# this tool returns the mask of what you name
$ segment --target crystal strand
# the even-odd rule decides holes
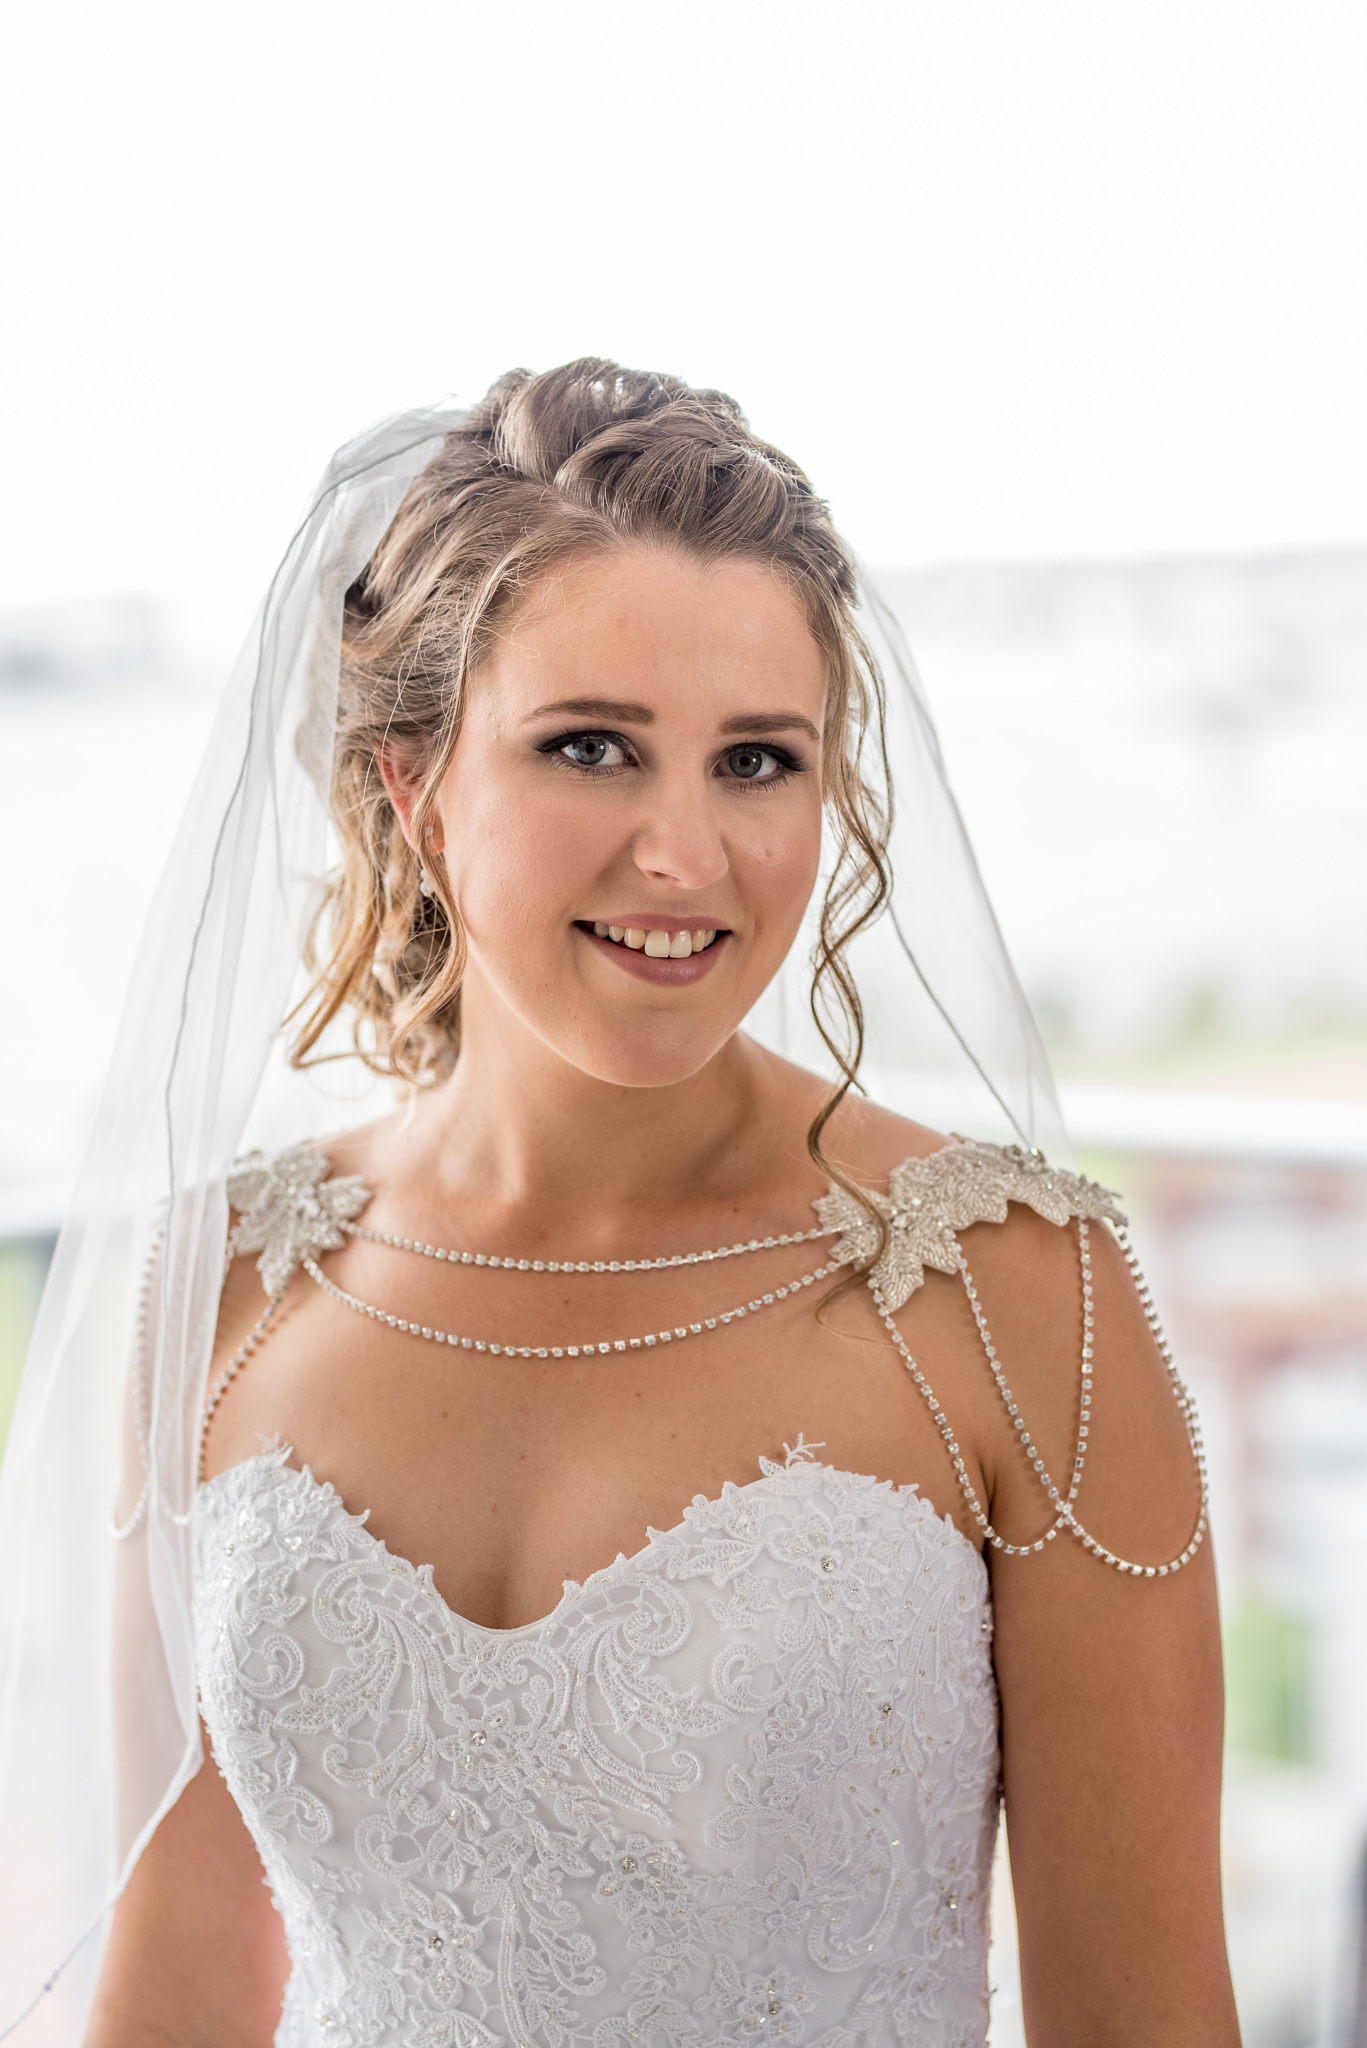
[[[140,1280],[135,1316],[130,1371],[130,1391],[135,1439],[144,1476],[138,1496],[130,1515],[123,1524],[118,1524],[112,1504],[107,1521],[107,1533],[117,1542],[128,1541],[142,1524],[150,1501],[151,1483],[150,1436],[146,1405],[145,1360],[151,1285],[156,1259],[166,1239],[166,1226],[164,1222],[154,1229]]]
[[[260,1344],[287,1291],[287,1287],[281,1287],[269,1298],[267,1306],[249,1334],[225,1367],[206,1402],[201,1418],[196,1459],[196,1470],[200,1481],[204,1478],[204,1456],[208,1430],[214,1414],[229,1386]]]
[[[969,1513],[994,1548],[1005,1551],[1007,1556],[1025,1556],[1026,1550],[1040,1550],[1056,1536],[1066,1521],[1066,1514],[1061,1508],[1039,1541],[1012,1545],[992,1527],[967,1471],[961,1450],[933,1387],[912,1356],[895,1316],[887,1308],[881,1289],[868,1282],[883,1323],[917,1386],[943,1439]],[[1017,1412],[1014,1416],[1018,1435],[1029,1444],[1029,1435]],[[998,1386],[1004,1386],[999,1366],[994,1366],[994,1374],[998,1374]],[[1045,1485],[1052,1485],[1046,1474]]]
[[[1125,1224],[1116,1225],[1116,1234],[1149,1329],[1167,1369],[1174,1396],[1184,1422],[1199,1480],[1199,1505],[1194,1531],[1184,1551],[1163,1565],[1144,1565],[1124,1558],[1110,1551],[1083,1526],[1073,1511],[1070,1499],[1064,1508],[1064,1518],[1071,1532],[1095,1558],[1124,1574],[1154,1578],[1171,1575],[1190,1562],[1202,1544],[1208,1525],[1209,1503],[1208,1472],[1194,1403],[1176,1368],[1150,1290],[1134,1252]]]
[[[1194,1403],[1178,1374],[1147,1285],[1123,1226],[1116,1231],[1150,1330],[1164,1360],[1184,1422],[1199,1476],[1200,1500],[1196,1526],[1187,1547],[1178,1556],[1159,1566],[1138,1564],[1109,1551],[1077,1519],[1073,1507],[1085,1459],[1091,1407],[1094,1319],[1091,1265],[1086,1220],[1078,1218],[1083,1298],[1082,1401],[1073,1480],[1067,1497],[1062,1499],[1034,1446],[1000,1367],[972,1280],[960,1251],[959,1264],[988,1362],[1016,1432],[1057,1512],[1053,1523],[1038,1540],[1020,1546],[1007,1543],[993,1527],[976,1494],[952,1428],[871,1276],[869,1285],[882,1320],[927,1404],[943,1439],[968,1510],[989,1544],[1008,1556],[1039,1553],[1065,1526],[1092,1556],[1123,1574],[1150,1577],[1170,1576],[1192,1560],[1203,1540],[1208,1523],[1208,1474]]]
[[[1079,1489],[1086,1453],[1090,1424],[1093,1353],[1093,1294],[1088,1221],[1079,1217],[1079,1245],[1083,1307],[1083,1337],[1081,1355],[1081,1380],[1078,1433],[1073,1474],[1067,1497],[1067,1504],[1071,1508]]]
[[[389,1327],[430,1341],[490,1355],[525,1358],[573,1358],[651,1348],[716,1329],[775,1304],[839,1270],[838,1262],[831,1261],[782,1286],[718,1316],[640,1336],[572,1345],[534,1346],[505,1344],[458,1335],[408,1321],[351,1295],[332,1282],[311,1257],[303,1257],[303,1267],[322,1290],[343,1305]]]
[[[975,1286],[963,1255],[959,1249],[958,1264],[985,1356],[1016,1434],[1042,1486],[1057,1509],[1061,1495],[1032,1439],[1000,1365]],[[1086,1241],[1086,1223],[1080,1220],[1084,1300],[1083,1376],[1086,1383],[1075,1464],[1073,1493],[1079,1481],[1085,1453],[1087,1415],[1090,1408],[1090,1378],[1088,1374],[1091,1338],[1090,1289],[1090,1267]],[[1063,1518],[1059,1515],[1049,1533],[1037,1543],[1022,1548],[1041,1548],[1045,1541],[1051,1540]]]
[[[814,1241],[822,1237],[840,1235],[839,1227],[818,1226],[809,1230],[765,1237],[709,1250],[644,1259],[580,1261],[540,1260],[458,1251],[367,1228],[352,1221],[341,1226],[349,1234],[380,1245],[409,1252],[435,1260],[476,1267],[562,1275],[573,1273],[620,1273],[656,1271],[721,1260],[740,1255]]]

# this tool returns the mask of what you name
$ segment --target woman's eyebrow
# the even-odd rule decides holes
[[[552,714],[569,715],[647,725],[655,721],[655,713],[648,707],[634,702],[592,698],[575,698],[557,701],[538,707],[524,722]]]
[[[551,715],[563,715],[630,724],[649,725],[655,722],[656,714],[650,707],[629,701],[594,698],[561,699],[536,708],[524,722]],[[796,712],[776,711],[766,713],[738,714],[721,722],[717,730],[722,734],[763,735],[795,730],[803,732],[815,743],[820,744],[821,734],[810,720]]]
[[[718,730],[724,734],[767,734],[796,729],[805,733],[815,742],[820,743],[821,735],[813,723],[802,715],[790,711],[735,716],[722,722]]]

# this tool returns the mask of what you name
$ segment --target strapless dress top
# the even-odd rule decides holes
[[[444,1603],[427,1568],[392,1555],[335,1494],[276,1448],[201,1486],[194,1514],[195,1611],[202,1704],[218,1763],[257,1843],[293,1959],[277,2041],[284,2048],[634,2048],[699,2048],[775,2041],[815,2048],[980,2048],[987,2030],[988,1883],[998,1812],[998,1726],[987,1571],[976,1549],[913,1490],[831,1469],[800,1453],[687,1508],[680,1524],[576,1584],[545,1619],[505,1632],[468,1623]]]

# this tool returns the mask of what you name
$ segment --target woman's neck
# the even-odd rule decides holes
[[[421,1156],[411,1161],[438,1199],[457,1202],[477,1191],[481,1204],[554,1228],[561,1217],[592,1218],[605,1230],[630,1230],[633,1222],[719,1207],[749,1214],[771,1191],[785,1195],[795,1167],[806,1167],[805,1134],[820,1086],[737,1033],[699,1071],[673,1084],[650,1088],[623,1086],[582,1072],[516,1021],[475,1001],[464,1016],[460,1061],[452,1078],[424,1102],[411,1130]]]

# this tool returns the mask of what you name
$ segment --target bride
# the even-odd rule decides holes
[[[403,1083],[400,1107],[350,1131],[221,1162],[183,1138],[148,1261],[129,1384],[113,1639],[122,1869],[83,2039],[92,2048],[143,2044],[611,2044],[984,2042],[990,1864],[1004,1795],[1031,2042],[1234,2043],[1217,1870],[1222,1681],[1199,1440],[1111,1196],[1031,1150],[953,1139],[852,1092],[866,1025],[850,959],[891,895],[882,692],[847,555],[804,477],[717,394],[595,362],[503,378],[481,404],[333,471],[371,495],[299,545],[266,610],[241,727],[244,750],[192,935],[165,919],[188,989],[166,1068],[167,1129],[242,1130],[233,1018],[249,1014],[235,932],[265,928],[258,959],[289,959],[290,940],[244,884],[234,925],[224,872],[290,874],[291,789],[320,757],[340,859],[311,942],[311,982],[290,1023],[296,1071],[333,1049],[345,1019],[369,1063]],[[814,1002],[839,1085],[779,1057],[741,1029],[800,944],[815,891]],[[294,723],[273,676],[309,693]]]

